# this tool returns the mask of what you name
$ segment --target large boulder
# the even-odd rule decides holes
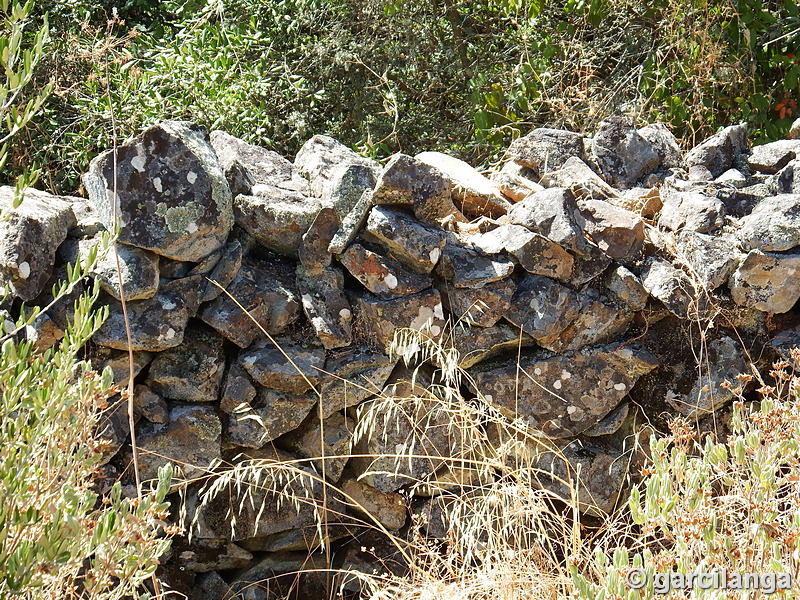
[[[585,158],[583,137],[579,134],[567,131],[545,128],[539,128],[526,135],[514,141],[508,148],[507,155],[518,164],[531,169],[539,176],[543,176],[562,167],[570,157]]]
[[[120,242],[143,248],[176,260],[197,262],[223,245],[233,224],[232,198],[230,188],[213,149],[200,129],[193,124],[167,120],[150,128],[114,150],[107,151],[94,159],[82,180],[107,229],[114,230],[116,218],[121,218]]]
[[[707,169],[713,177],[718,176],[731,167],[735,158],[747,150],[748,146],[747,129],[746,123],[727,127],[718,133],[708,138],[689,151],[685,158],[685,164],[690,170],[694,167],[701,167]]]

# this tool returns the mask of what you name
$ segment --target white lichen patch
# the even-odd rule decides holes
[[[166,332],[165,335],[165,339],[173,339],[176,337],[177,333],[171,326]]]
[[[153,185],[157,192],[162,193],[163,191],[162,183],[160,178],[159,177],[155,177],[152,182],[153,182]]]
[[[562,370],[560,378],[563,380],[567,380],[570,379],[572,374],[565,370]]]
[[[193,222],[188,224],[187,231],[190,233],[194,233],[198,231],[198,227],[196,223],[194,222]]]
[[[189,184],[194,184],[197,179],[197,174],[193,171],[189,171],[187,174],[187,180]]]
[[[175,309],[177,305],[173,302],[167,298],[160,298],[160,303],[163,309],[166,310],[173,310]]]
[[[436,304],[434,308],[434,314],[436,318],[443,320],[444,318],[443,306],[441,302]]]
[[[438,261],[441,255],[441,251],[439,248],[435,248],[431,250],[429,255],[431,263],[436,264]]]
[[[562,388],[562,384],[561,380],[557,380],[553,383],[553,387],[558,390],[559,390]]]
[[[576,406],[571,405],[567,407],[567,413],[570,415],[574,414],[578,409]]]
[[[425,327],[429,322],[433,321],[434,315],[435,315],[434,310],[427,306],[422,306],[419,310],[417,317],[411,322],[409,326],[410,328],[418,331]]]
[[[432,335],[434,336],[438,336],[441,332],[441,327],[437,325],[432,325],[430,329]]]
[[[615,390],[622,391],[624,391],[626,388],[627,387],[625,383],[618,383],[613,386]]]
[[[28,262],[21,262],[18,268],[18,274],[21,279],[28,279],[31,273],[31,268]]]
[[[534,369],[534,374],[538,376],[539,376],[542,374],[542,370],[538,367]]]
[[[396,288],[398,284],[398,280],[397,279],[394,275],[390,273],[384,278],[384,282],[386,285],[387,289],[392,289]]]
[[[351,311],[348,309],[344,308],[339,311],[339,316],[343,319],[350,319],[352,315]]]
[[[131,166],[139,172],[144,172],[144,168],[146,163],[146,157],[143,152],[143,148],[137,145],[137,155],[131,159]]]

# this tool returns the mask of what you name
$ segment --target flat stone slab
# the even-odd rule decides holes
[[[386,249],[391,256],[415,272],[423,274],[429,274],[438,262],[446,242],[446,234],[440,230],[425,226],[409,215],[397,210],[382,206],[376,206],[372,210],[367,221],[365,238],[377,243]]]
[[[398,358],[391,359],[384,354],[360,347],[351,347],[335,354],[328,358],[320,389],[323,417],[326,417],[345,408],[358,405],[367,398],[379,394],[393,370]]]
[[[737,268],[742,254],[736,246],[734,241],[724,236],[714,236],[688,231],[683,231],[676,236],[676,247],[679,253],[679,259],[687,263],[707,290],[714,290],[726,283],[733,271]]]
[[[593,138],[592,153],[596,164],[605,178],[613,184],[630,187],[657,168],[661,162],[660,155],[647,139],[640,135],[633,125],[633,121],[630,117],[613,115],[601,121]]]
[[[197,262],[223,245],[233,224],[232,197],[230,188],[213,149],[202,132],[194,124],[175,121],[166,121],[149,128],[140,135],[117,148],[115,157],[114,150],[107,151],[93,159],[83,179],[89,198],[97,209],[106,228],[114,231],[116,216],[121,219],[120,242],[146,249],[175,260]]]
[[[496,324],[508,311],[511,305],[512,298],[517,288],[516,284],[510,278],[505,280],[489,283],[479,288],[461,288],[446,286],[440,286],[447,310],[452,314],[456,324],[461,323],[483,327],[490,327]]]
[[[438,276],[458,288],[466,288],[477,289],[506,278],[512,274],[515,266],[513,262],[500,256],[486,256],[463,245],[447,242],[435,271]]]
[[[764,173],[772,174],[776,173],[797,157],[800,152],[800,140],[780,140],[753,147],[751,155],[747,159],[748,164],[752,170]]]
[[[669,311],[679,318],[684,319],[697,310],[696,291],[694,284],[684,272],[674,266],[669,262],[653,255],[645,261],[641,274],[642,284],[651,296],[661,301]]]
[[[608,199],[618,197],[618,192],[607,183],[578,157],[570,157],[562,167],[545,175],[540,181],[545,188],[557,187],[569,189],[576,198],[587,199]]]
[[[396,330],[406,328],[418,331],[428,332],[430,336],[437,338],[442,332],[445,325],[443,306],[440,294],[437,290],[430,290],[417,294],[389,300],[383,300],[369,294],[363,294],[356,297],[356,305],[366,325],[379,342],[387,351],[391,345]]]
[[[383,298],[388,299],[417,293],[431,287],[433,278],[409,270],[397,261],[370,250],[363,245],[357,242],[350,245],[347,249],[339,258],[343,266],[363,285],[371,292]]]
[[[338,348],[350,345],[352,338],[352,323],[353,317],[350,305],[344,293],[344,278],[340,270],[335,267],[304,267],[300,265],[297,270],[297,285],[304,312],[314,328],[318,338],[326,349]]]
[[[275,340],[279,348],[267,340],[241,353],[238,362],[256,382],[265,387],[297,394],[307,391],[319,382],[325,359],[325,351],[318,348],[304,348],[297,343],[287,338],[279,338]]]
[[[769,313],[784,313],[790,310],[800,297],[800,254],[778,253],[766,253],[759,250],[752,250],[733,274],[728,283],[732,298],[738,305]]]
[[[543,176],[562,167],[570,157],[585,158],[583,139],[581,135],[569,131],[544,128],[539,128],[511,143],[506,154],[517,163],[531,169],[539,176]]]
[[[800,194],[784,194],[766,198],[757,204],[750,215],[743,218],[737,235],[746,249],[760,249],[764,251],[785,251],[800,245]]]

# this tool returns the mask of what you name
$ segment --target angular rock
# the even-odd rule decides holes
[[[663,205],[658,188],[637,188],[627,190],[617,198],[608,200],[616,206],[632,212],[643,217],[652,217],[661,210]]]
[[[747,160],[749,166],[754,171],[771,174],[777,173],[791,161],[795,159],[800,152],[800,141],[796,140],[779,140],[773,142],[753,147],[752,153]]]
[[[462,323],[484,327],[490,327],[496,324],[506,314],[510,307],[512,298],[516,290],[516,284],[509,279],[489,283],[480,288],[470,289],[455,288],[448,286],[444,286],[440,289],[446,308],[451,314],[456,323]]]
[[[445,154],[437,152],[423,152],[414,157],[419,161],[439,170],[450,183],[451,191],[451,196],[459,210],[468,217],[473,218],[484,216],[496,218],[507,213],[511,205],[502,195],[494,183],[465,162]]]
[[[423,274],[429,274],[438,262],[446,242],[446,238],[444,232],[423,225],[408,215],[397,210],[381,206],[376,206],[372,210],[367,221],[366,232],[370,241],[374,241],[387,249],[390,255],[414,271]]]
[[[325,370],[320,389],[323,419],[345,408],[357,405],[369,397],[380,393],[395,366],[397,359],[391,359],[382,353],[373,352],[364,348],[351,347],[327,359]]]
[[[739,374],[747,373],[749,369],[741,343],[724,334],[705,343],[702,364],[698,367],[699,375],[690,392],[684,396],[669,395],[666,401],[682,415],[692,418],[700,417],[715,411],[734,398],[733,385],[730,387],[722,385],[726,380],[733,384]]]
[[[68,231],[76,222],[69,203],[57,197],[29,188],[24,191],[23,201],[17,208],[13,207],[14,188],[3,185],[0,189],[0,212],[4,216],[0,223],[0,286],[7,288],[15,296],[25,301],[31,301],[44,290],[53,270],[57,249],[65,239]]]
[[[95,437],[104,440],[106,444],[102,448],[101,466],[107,464],[119,451],[128,439],[130,435],[130,423],[128,415],[128,402],[118,395],[110,399],[107,407],[99,414],[94,433]]]
[[[581,251],[572,253],[574,262],[571,278],[567,283],[575,287],[581,286],[591,281],[604,272],[612,264],[612,259],[602,250],[592,243],[587,242]]]
[[[659,225],[675,231],[684,229],[701,233],[706,233],[724,225],[725,206],[719,199],[697,192],[674,192],[666,196],[662,195],[663,205]]]
[[[475,327],[457,326],[453,328],[452,337],[452,344],[459,354],[459,366],[465,369],[469,368],[482,361],[497,355],[505,351],[515,351],[522,347],[527,347],[534,344],[533,339],[516,327],[501,322],[491,327]]]
[[[467,288],[476,289],[481,288],[490,283],[499,281],[511,275],[514,269],[514,263],[501,257],[487,257],[456,243],[447,243],[435,271],[438,276],[458,288]]]
[[[25,326],[24,331],[26,341],[31,342],[36,352],[44,352],[59,342],[65,336],[65,331],[60,327],[46,314],[41,314],[30,324]]]
[[[641,272],[642,284],[649,294],[663,303],[671,313],[682,319],[688,318],[698,310],[695,286],[686,274],[667,261],[658,257],[653,256],[646,260]]]
[[[197,577],[195,586],[192,589],[190,596],[193,600],[225,600],[229,596],[230,586],[217,572],[212,570]]]
[[[676,243],[679,259],[687,264],[700,280],[705,289],[712,291],[723,285],[738,266],[741,254],[733,241],[724,236],[714,236],[688,231],[683,231],[676,236]]]
[[[466,219],[455,206],[451,194],[451,183],[440,170],[417,159],[404,154],[396,154],[389,160],[377,182],[373,194],[373,202],[377,205],[412,205],[416,218],[423,222],[439,224],[449,216],[461,221]]]
[[[345,465],[350,458],[352,437],[355,424],[350,418],[338,413],[334,413],[324,419],[322,427],[318,416],[314,415],[300,427],[282,438],[281,443],[284,448],[303,458],[312,459],[312,463],[318,473],[323,474],[323,460],[325,467],[324,471],[326,480],[335,483],[341,478]],[[322,441],[324,448],[319,447]]]
[[[151,390],[147,385],[141,384],[136,384],[134,392],[134,408],[136,412],[152,423],[159,424],[165,424],[169,422],[169,408],[166,402],[163,398]]]
[[[265,387],[297,394],[303,393],[314,386],[320,380],[326,352],[317,348],[306,349],[288,338],[279,338],[275,340],[279,348],[268,341],[261,342],[240,354],[238,362],[256,382]]]
[[[362,157],[347,147],[330,137],[323,135],[315,135],[305,143],[296,156],[294,164],[299,173],[309,180],[312,194],[317,197],[323,197],[330,187],[330,183],[334,178],[336,171],[344,167],[355,165],[363,167],[372,172],[376,179],[380,173],[380,166],[375,161]]]
[[[800,139],[800,117],[793,122],[787,137],[794,140]]]
[[[233,204],[236,224],[253,236],[258,243],[281,254],[296,257],[303,236],[308,230],[322,207],[320,200],[272,186],[259,186],[258,195],[239,195],[235,197]]]
[[[534,232],[542,235],[566,249],[570,250],[581,251],[585,245],[585,241],[579,225],[581,218],[579,209],[573,195],[569,190],[561,188],[550,188],[537,193],[514,205],[508,216],[510,223],[524,226]]]
[[[168,399],[198,402],[217,402],[225,366],[225,358],[223,350],[223,338],[215,331],[206,327],[192,327],[187,330],[182,344],[159,353],[150,365],[148,383],[152,390]]]
[[[225,246],[220,254],[219,260],[207,276],[211,280],[206,282],[200,299],[201,303],[214,300],[230,287],[238,274],[241,267],[244,256],[244,250],[238,240],[234,240]]]
[[[649,297],[649,294],[642,284],[638,277],[626,268],[620,265],[609,271],[604,280],[604,286],[614,295],[625,304],[634,312],[642,310],[645,306]]]
[[[317,524],[313,523],[299,528],[252,538],[242,541],[241,545],[252,552],[290,552],[297,551],[312,552],[332,543],[351,536],[353,531],[346,526],[335,524],[329,524],[323,528],[322,537]],[[339,494],[337,489],[337,499]]]
[[[663,168],[669,169],[682,167],[683,163],[682,153],[679,144],[674,136],[665,124],[661,123],[654,123],[644,126],[638,130],[639,135],[647,141],[650,145],[658,154],[660,158],[660,163]]]
[[[714,184],[723,184],[738,188],[745,187],[748,181],[747,176],[737,169],[728,169],[714,180]]]
[[[316,216],[309,228],[303,236],[298,251],[298,256],[301,264],[312,267],[330,267],[332,257],[329,247],[340,226],[340,220],[333,207],[323,207]]]
[[[341,491],[348,496],[346,503],[353,504],[356,511],[366,516],[365,521],[369,524],[373,519],[390,531],[397,531],[405,525],[408,510],[403,496],[397,493],[384,493],[356,478],[347,478],[340,482]]]
[[[381,300],[369,294],[359,295],[356,300],[359,311],[365,323],[378,342],[383,348],[388,350],[391,345],[396,329],[407,328],[418,331],[428,332],[432,337],[436,338],[441,334],[445,324],[445,320],[441,298],[439,292],[435,290],[429,290],[421,293],[390,300]]]
[[[300,312],[300,303],[295,294],[284,286],[280,280],[273,276],[257,261],[248,258],[243,260],[241,268],[228,289],[229,294],[222,294],[204,307],[199,316],[205,322],[231,341],[243,348],[248,347],[254,340],[262,335],[258,328],[251,318],[273,336],[279,334],[298,319]]]
[[[344,278],[340,270],[334,267],[308,267],[298,266],[297,275],[297,285],[304,311],[315,330],[318,338],[326,349],[348,346],[352,340],[352,313],[350,305],[344,293]]]
[[[630,187],[659,166],[661,158],[656,149],[635,130],[631,117],[613,115],[607,118],[600,123],[593,140],[592,151],[594,160],[605,179],[617,185]]]
[[[113,385],[123,388],[127,386],[131,375],[129,359],[129,355],[127,351],[114,350],[106,347],[99,346],[95,348],[90,357],[93,367],[96,371],[101,372],[107,367],[111,369],[113,374]],[[135,378],[152,360],[154,355],[150,352],[133,352],[133,377]]]
[[[510,309],[506,313],[505,318],[528,334],[539,343],[545,346],[555,341],[563,330],[579,315],[580,305],[576,293],[551,279],[541,276],[529,275],[520,283],[512,300]]]
[[[383,298],[391,298],[418,293],[432,286],[432,277],[419,274],[405,268],[401,263],[372,251],[358,243],[352,243],[339,258],[343,266],[371,292]]]
[[[501,225],[500,227],[474,237],[470,239],[471,245],[486,255],[495,255],[506,252],[515,258],[518,263],[527,271],[532,274],[542,275],[562,281],[568,281],[572,275],[574,263],[574,257],[559,245],[543,236],[533,232],[520,225]]]
[[[279,598],[325,598],[327,591],[326,569],[330,566],[325,563],[324,554],[303,552],[280,552],[270,553],[259,559],[256,563],[243,573],[239,573],[232,582],[228,598],[252,600],[271,600]]]
[[[630,390],[639,378],[657,366],[656,360],[650,353],[633,345],[621,346],[613,345],[584,349],[572,355],[551,357],[546,359],[524,358],[520,361],[521,372],[515,364],[475,373],[476,386],[487,401],[512,418],[519,416],[544,435],[551,438],[560,438],[578,435],[598,422],[610,412]]]
[[[531,169],[539,176],[543,176],[562,167],[570,157],[584,158],[584,145],[582,136],[573,132],[544,128],[537,128],[527,135],[512,142],[507,151],[507,155],[517,163]]]
[[[772,193],[785,194],[800,194],[800,159],[792,161],[782,169],[772,178],[771,185],[771,189],[767,195],[772,195]]]
[[[74,225],[68,230],[68,235],[77,239],[94,237],[99,233],[106,230],[99,213],[92,203],[85,198],[72,196],[61,196],[60,198],[70,203],[71,209],[74,216]]]
[[[728,283],[732,298],[738,305],[768,313],[784,313],[791,309],[800,297],[800,254],[776,253],[766,253],[759,250],[752,250],[731,277]]]
[[[505,163],[501,171],[497,172],[492,175],[492,180],[501,192],[501,193],[514,202],[518,202],[530,194],[543,190],[544,187],[526,175],[539,179],[534,173],[515,162],[511,161]]]
[[[372,192],[368,190],[364,192],[360,199],[353,207],[349,213],[344,217],[338,230],[330,242],[328,249],[331,254],[339,255],[347,248],[364,225],[373,205],[372,200]]]
[[[769,345],[779,354],[781,358],[787,361],[795,371],[800,370],[800,360],[797,360],[796,355],[793,355],[793,350],[800,347],[800,327],[795,327],[783,331],[774,337]]]
[[[736,156],[746,151],[748,147],[747,130],[746,123],[727,127],[718,133],[708,138],[693,148],[685,157],[685,164],[688,169],[696,166],[703,167],[709,171],[714,178],[732,166],[733,161]]]
[[[205,573],[216,570],[222,570],[237,569],[247,567],[253,559],[253,555],[239,546],[224,540],[197,540],[190,545],[185,538],[178,541],[171,549],[177,553],[177,563],[180,569],[196,573]]]
[[[105,252],[99,249],[96,263],[91,272],[94,277],[100,281],[101,288],[117,300],[121,298],[116,256],[119,257],[119,272],[122,277],[122,283],[126,301],[132,301],[152,298],[158,289],[159,281],[159,259],[158,255],[143,249],[123,244],[116,244],[116,255],[113,246],[109,246]],[[99,240],[82,240],[79,245],[81,258],[85,261],[91,248],[99,244]]]
[[[366,191],[372,191],[376,183],[378,175],[373,166],[354,164],[343,164],[332,171],[330,180],[326,183],[322,196],[323,205],[333,207],[340,221],[347,216]]]
[[[623,456],[617,451],[605,450],[593,444],[577,440],[556,451],[549,451],[541,454],[535,464],[538,484],[562,498],[568,503],[572,501],[572,489],[577,493],[578,509],[581,513],[602,518],[612,514],[617,503],[624,502],[628,468]]]
[[[168,282],[161,285],[154,298],[126,303],[130,327],[132,349],[158,352],[181,345],[189,318],[195,314],[199,301],[200,277],[191,277]],[[94,334],[93,340],[99,345],[122,350],[129,349],[124,318],[121,303],[115,300],[109,300],[109,317]]]
[[[630,403],[623,403],[613,410],[605,417],[595,425],[584,431],[583,435],[589,437],[597,437],[611,435],[619,431],[630,413]]]
[[[612,340],[626,330],[633,319],[633,312],[622,309],[609,299],[600,295],[596,290],[589,288],[579,294],[578,301],[580,305],[579,314],[566,328],[561,331],[556,339],[546,343],[539,341],[540,345],[559,353],[564,353],[579,350],[585,346],[591,345]]]
[[[250,194],[254,186],[269,185],[301,193],[308,194],[308,182],[300,176],[290,161],[273,151],[247,143],[220,130],[215,130],[210,133],[210,142],[215,151],[221,166],[230,185],[233,195]]]
[[[269,442],[299,427],[316,403],[317,398],[314,393],[291,393],[261,387],[256,400],[247,405],[240,405],[225,415],[225,426],[224,440],[230,444],[257,449],[262,447]]]
[[[781,251],[788,250],[800,245],[800,194],[786,194],[765,198],[755,207],[750,215],[742,219],[738,237],[742,242],[743,246],[748,249],[760,249],[764,251]]]
[[[220,409],[226,413],[233,413],[240,407],[251,404],[256,397],[257,391],[246,371],[238,364],[238,363],[232,362],[226,375],[221,397],[220,402]]]
[[[580,203],[581,213],[584,219],[582,224],[585,234],[604,252],[613,259],[619,260],[633,258],[640,252],[644,241],[644,223],[636,214],[600,200],[585,200]]]
[[[775,192],[766,184],[762,183],[735,189],[729,187],[718,190],[716,195],[724,203],[727,213],[738,218],[740,218],[750,214],[757,204],[769,196],[773,196]],[[776,179],[781,175],[775,175]],[[791,164],[785,170],[790,168]]]
[[[116,215],[121,219],[120,242],[146,249],[175,260],[197,262],[223,245],[233,224],[231,192],[213,149],[196,125],[174,121],[166,121],[149,128],[140,135],[117,148],[115,157],[112,149],[93,159],[83,179],[90,200],[94,203],[107,229],[114,230]]]
[[[546,188],[556,187],[569,189],[575,197],[586,199],[608,199],[618,197],[618,192],[597,175],[587,164],[577,157],[570,157],[560,169],[550,172],[542,178],[541,183]]]
[[[156,480],[158,476],[158,469],[171,462],[174,468],[173,483],[192,479],[207,473],[210,466],[221,458],[221,437],[222,429],[220,419],[211,407],[204,405],[179,405],[171,408],[169,415],[169,424],[165,425],[145,423],[140,429],[137,435],[137,444],[139,448],[139,460],[142,481]]]

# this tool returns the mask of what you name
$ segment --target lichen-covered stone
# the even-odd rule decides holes
[[[699,279],[705,289],[710,291],[716,289],[724,284],[738,265],[741,254],[732,240],[724,236],[715,236],[688,231],[683,231],[676,236],[676,247],[678,251],[678,258],[689,266],[694,275]]]
[[[513,206],[508,216],[510,223],[524,226],[536,233],[540,234],[566,249],[581,251],[586,244],[579,224],[582,218],[573,194],[569,190],[562,188],[549,188],[529,197]]]
[[[303,393],[313,387],[320,379],[325,360],[325,351],[318,348],[304,348],[288,338],[277,338],[275,341],[279,347],[268,341],[261,342],[240,354],[238,362],[256,382],[265,387],[297,394]]]
[[[776,173],[794,159],[800,154],[800,141],[796,140],[780,140],[753,147],[752,154],[748,157],[747,162],[751,169],[755,171],[772,174]]]
[[[121,299],[120,283],[119,274],[122,278],[122,284],[126,300],[132,301],[152,298],[158,289],[159,281],[159,259],[158,255],[143,249],[123,244],[116,244],[116,254],[113,246],[109,246],[104,253],[98,248],[98,259],[90,274],[100,281],[101,288],[117,300]],[[81,258],[85,261],[90,248],[99,244],[99,240],[82,240],[79,245]],[[117,255],[119,259],[119,271],[117,267]]]
[[[610,412],[631,389],[639,378],[657,366],[655,358],[646,351],[631,345],[621,347],[615,344],[582,350],[570,355],[560,355],[542,359],[522,358],[519,368],[514,364],[475,373],[476,386],[485,399],[510,417],[522,417],[535,429],[550,438],[560,438],[578,435],[596,423]]]
[[[233,445],[252,448],[261,448],[269,442],[299,427],[316,403],[317,397],[313,392],[299,394],[265,388],[260,388],[257,399],[249,404],[239,406],[225,415],[224,441]]]
[[[519,284],[505,318],[528,334],[539,343],[546,346],[556,340],[560,333],[579,315],[580,305],[575,292],[553,280],[543,276],[529,275]]]
[[[326,349],[348,346],[352,340],[352,310],[344,292],[344,279],[340,270],[335,267],[309,267],[297,266],[297,285],[304,311],[315,330],[318,338]]]
[[[800,297],[800,254],[778,253],[766,253],[759,250],[752,250],[731,277],[728,283],[732,298],[738,305],[769,313],[783,313],[789,311]]]
[[[320,198],[324,197],[329,190],[337,172],[343,167],[355,165],[364,167],[373,173],[376,179],[380,173],[380,166],[374,161],[359,155],[349,148],[328,136],[322,135],[315,135],[306,142],[297,154],[295,159],[294,164],[299,173],[309,180],[310,188],[313,195]]]
[[[620,265],[615,268],[610,270],[604,279],[604,286],[614,295],[625,304],[633,311],[641,311],[645,306],[649,297],[649,294],[642,284],[640,279],[624,266]]]
[[[222,390],[220,401],[220,409],[226,413],[232,413],[244,405],[249,405],[256,397],[257,391],[246,371],[236,362],[232,362],[225,377],[225,381]]]
[[[429,274],[438,262],[446,242],[446,235],[440,230],[425,226],[403,212],[383,206],[376,206],[371,210],[366,227],[367,239],[375,242],[384,247],[390,255],[414,271],[423,274]]]
[[[49,194],[28,188],[24,192],[24,199],[19,206],[13,208],[14,188],[3,185],[0,189],[0,212],[4,216],[0,223],[0,286],[7,288],[13,295],[25,301],[31,301],[43,291],[52,273],[57,249],[65,239],[68,231],[76,222],[69,203]]]
[[[418,293],[432,286],[432,278],[409,270],[400,263],[392,259],[372,251],[359,243],[352,243],[339,258],[343,266],[363,285],[374,294],[386,299]]]
[[[582,225],[585,233],[599,248],[613,259],[618,260],[633,258],[639,253],[644,242],[644,223],[636,214],[608,203],[601,200],[585,200],[580,203],[583,220]]]
[[[488,284],[502,280],[511,275],[514,269],[514,262],[499,256],[491,257],[483,255],[462,245],[454,243],[447,243],[444,248],[440,259],[435,271],[439,277],[458,288],[467,288],[476,289],[481,288]]]
[[[689,318],[690,314],[695,314],[698,308],[697,301],[696,287],[686,274],[664,259],[654,256],[646,260],[641,272],[642,284],[649,294],[663,303],[669,311],[678,317],[684,319]]]
[[[647,141],[650,145],[659,155],[661,167],[666,169],[679,168],[683,166],[683,159],[680,147],[675,137],[664,123],[659,122],[644,126],[638,130],[639,135]]]
[[[395,366],[397,359],[391,359],[384,354],[359,347],[352,347],[330,356],[325,365],[325,373],[319,388],[322,407],[322,414],[324,418],[342,409],[360,404],[363,400],[380,393]]]
[[[152,423],[159,424],[165,424],[169,423],[169,408],[167,403],[162,397],[151,390],[147,385],[141,384],[136,384],[134,391],[134,408],[137,413]]]
[[[198,402],[217,402],[224,372],[225,360],[223,349],[223,338],[211,328],[195,326],[187,330],[182,344],[159,353],[150,365],[148,383],[152,390],[168,399]]]
[[[733,161],[736,156],[746,151],[748,147],[747,130],[746,123],[727,127],[718,133],[711,136],[693,148],[685,157],[685,164],[688,169],[699,166],[707,169],[714,178],[732,166]]]
[[[547,343],[539,342],[545,347],[556,352],[563,353],[578,350],[586,346],[604,342],[612,341],[625,331],[633,319],[633,313],[619,306],[606,297],[601,296],[596,290],[590,288],[583,291],[578,295],[579,313],[555,339]]]
[[[585,163],[580,158],[570,157],[561,168],[549,173],[542,178],[541,182],[544,187],[549,188],[556,187],[569,189],[576,198],[589,199],[608,199],[617,197],[619,193],[601,178]]]
[[[329,247],[340,226],[340,219],[333,207],[323,207],[317,214],[314,220],[302,238],[298,251],[298,256],[301,264],[312,267],[330,267],[332,257]]]
[[[218,260],[213,268],[206,276],[211,281],[206,281],[203,290],[200,300],[202,302],[208,302],[213,300],[223,294],[223,290],[227,290],[238,274],[241,267],[244,255],[244,250],[238,240],[233,240],[226,245],[221,252]]]
[[[368,328],[382,346],[388,350],[394,337],[394,333],[397,329],[404,328],[427,332],[436,339],[442,332],[445,325],[443,307],[439,292],[435,290],[429,290],[418,294],[411,295],[389,300],[383,300],[369,294],[362,294],[357,297],[356,301],[358,309]]]
[[[313,415],[304,423],[281,440],[282,447],[303,458],[312,459],[312,463],[318,473],[322,474],[324,470],[326,480],[335,483],[339,481],[351,453],[351,444],[355,423],[350,418],[338,413],[334,413],[325,418],[321,425],[317,415]]]
[[[459,354],[459,366],[465,369],[469,368],[480,362],[505,351],[515,351],[521,348],[534,345],[533,339],[518,328],[501,322],[491,327],[482,327],[454,326],[452,333],[452,344]]]
[[[660,155],[647,139],[640,135],[633,125],[633,121],[630,117],[614,115],[603,120],[598,127],[592,145],[593,158],[603,176],[614,184],[625,186],[631,186],[658,167],[661,161]]]
[[[490,327],[496,324],[501,318],[505,316],[511,305],[512,298],[516,290],[516,284],[509,278],[504,280],[488,283],[479,288],[464,288],[452,287],[446,284],[440,287],[445,304],[445,308],[450,312],[456,324],[461,323],[483,327]]]
[[[126,387],[129,381],[131,375],[129,355],[128,351],[116,350],[98,345],[89,356],[94,369],[100,373],[107,367],[111,369],[113,376],[112,383],[121,388]],[[154,354],[150,352],[133,352],[133,376],[134,378],[153,360]]]
[[[170,549],[177,554],[177,563],[180,569],[195,573],[205,573],[216,570],[222,570],[239,569],[248,567],[254,556],[244,549],[223,539],[207,540],[196,540],[190,544],[186,538],[178,538]],[[221,598],[215,600],[222,600],[227,589],[227,585]]]
[[[166,121],[151,127],[134,139],[113,150],[109,150],[92,160],[83,182],[107,229],[114,230],[116,217],[121,218],[120,242],[143,248],[175,260],[197,262],[224,244],[233,223],[231,192],[213,149],[201,131],[194,124]]]
[[[705,233],[721,227],[724,222],[725,208],[723,203],[716,197],[711,197],[699,192],[673,192],[662,196],[663,205],[659,221],[659,225],[675,231],[686,230]]]
[[[342,219],[341,224],[332,239],[328,247],[329,252],[334,255],[339,255],[348,247],[365,223],[373,205],[372,200],[372,192],[368,190],[363,193],[361,197],[348,214]]]
[[[785,251],[800,245],[800,194],[785,194],[766,198],[757,204],[750,215],[742,219],[738,237],[746,249],[760,249],[764,251]]]
[[[531,169],[539,176],[543,176],[562,167],[570,157],[585,158],[583,138],[580,134],[562,130],[539,128],[511,143],[506,154],[517,163]]]

